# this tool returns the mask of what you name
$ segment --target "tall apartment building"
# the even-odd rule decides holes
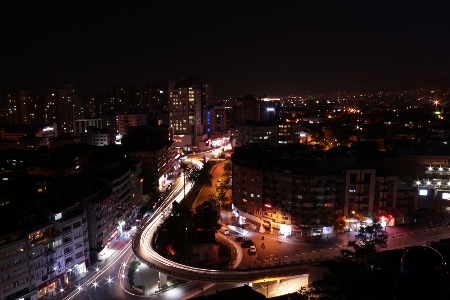
[[[53,92],[46,92],[44,95],[42,103],[43,107],[43,122],[46,124],[51,124],[56,123],[56,114],[55,93]]]
[[[31,258],[29,255],[29,241],[24,230],[19,229],[0,236],[1,240],[0,247],[0,276],[1,280],[0,287],[0,299],[3,300],[17,299],[21,297],[31,300],[37,300],[36,289],[31,287],[30,262]]]
[[[345,179],[341,172],[336,172],[332,166],[313,165],[312,161],[293,158],[268,157],[264,159],[258,155],[243,157],[239,155],[233,155],[233,203],[238,211],[237,216],[246,221],[263,227],[267,230],[276,229],[289,234],[295,229],[307,224],[319,224],[327,214],[342,215],[344,206],[343,185]],[[313,230],[320,230],[323,228],[319,227]]]
[[[20,115],[18,99],[17,93],[8,93],[7,96],[8,117],[8,119],[9,125],[14,124],[19,124],[20,122]]]
[[[127,220],[131,214],[132,210],[130,195],[130,168],[125,166],[116,166],[112,168],[104,171],[99,174],[97,178],[105,183],[112,189],[112,193],[115,197],[114,201],[114,215],[117,220]]]
[[[175,143],[172,141],[167,141],[159,140],[159,142],[155,142],[147,145],[137,145],[130,147],[127,153],[127,159],[133,161],[137,160],[142,162],[142,169],[146,171],[146,173],[153,177],[156,186],[160,188],[164,186],[167,177],[175,171],[175,160],[176,154]]]
[[[55,99],[56,115],[56,119],[58,127],[58,131],[65,133],[69,133],[73,132],[73,128],[74,112],[74,99],[75,95],[74,90],[72,84],[60,84],[56,90]]]
[[[243,223],[248,222],[263,227],[267,230],[276,229],[289,234],[304,227],[314,235],[325,233],[326,227],[319,224],[329,215],[346,216],[350,222],[355,213],[366,216],[374,215],[379,216],[391,214],[396,211],[394,218],[402,222],[407,207],[415,206],[415,200],[410,189],[399,187],[397,176],[385,176],[376,174],[376,169],[361,167],[357,168],[355,160],[321,161],[315,161],[311,159],[302,159],[293,151],[293,155],[285,149],[282,156],[276,155],[246,147],[237,148],[232,158],[233,182],[233,202],[235,215]]]
[[[127,113],[135,109],[135,108],[137,104],[135,97],[136,95],[134,87],[133,88],[132,86],[123,88],[115,87],[113,89],[113,95],[116,100],[115,104],[116,114],[122,114]]]
[[[169,82],[169,125],[173,127],[174,131],[176,146],[188,150],[192,150],[200,142],[205,141],[203,124],[205,123],[203,110],[207,105],[207,101],[210,101],[212,97],[212,85],[201,81],[198,77],[183,78],[175,82]]]
[[[90,118],[88,119],[77,119],[73,121],[73,132],[75,136],[78,136],[82,134],[87,132],[88,127],[91,127],[102,128],[102,120],[98,118]]]
[[[82,135],[81,139],[82,143],[86,143],[87,145],[104,146],[109,145],[113,143],[114,139],[113,133],[110,130],[93,127],[88,127],[86,133]]]
[[[244,97],[240,98],[233,102],[232,117],[232,121],[234,125],[240,125],[245,124],[246,120],[259,121],[260,117],[259,111],[260,107],[260,103],[259,99],[257,99],[252,95],[245,95]]]
[[[136,208],[137,206],[142,204],[143,188],[143,178],[141,174],[142,174],[142,165],[141,161],[129,161],[130,165],[130,198],[131,206],[132,208]]]
[[[185,86],[181,83],[177,83],[174,88],[170,90],[169,107],[169,120],[170,124],[174,129],[174,135],[176,140],[180,140],[179,147],[194,146],[194,138],[199,132],[199,128],[201,125],[201,87],[195,86]]]
[[[129,113],[131,114],[119,114],[118,117],[118,130],[120,135],[124,136],[128,134],[128,128],[138,126],[147,125],[147,119],[146,114],[135,114]]]
[[[47,295],[51,296],[57,294],[57,289],[61,288],[63,284],[68,282],[68,276],[65,269],[65,262],[64,258],[62,232],[55,230],[54,223],[50,222],[49,223],[38,226],[33,229],[29,230],[28,237],[29,242],[30,278],[31,285],[36,287],[37,291],[37,298]]]
[[[226,130],[227,129],[226,120],[226,116],[225,107],[223,106],[208,106],[204,108],[203,113],[203,120],[204,132],[208,133],[213,132],[222,132]]]
[[[203,83],[202,86],[202,107],[206,107],[210,106],[214,104],[213,93],[213,85],[210,83]]]
[[[34,86],[21,85],[19,88],[17,93],[7,93],[7,102],[9,117],[9,124],[39,124],[44,122],[43,114],[44,115],[42,104],[36,94]]]
[[[34,86],[21,86],[18,91],[18,98],[20,117],[20,124],[37,124],[42,123],[41,108],[41,104],[35,92]]]
[[[114,137],[118,135],[119,134],[118,127],[118,116],[115,114],[108,114],[106,115],[101,115],[100,117],[102,124],[102,128],[110,130],[113,134]]]
[[[264,97],[259,99],[260,105],[260,112],[259,110],[260,120],[263,121],[274,120],[278,120],[280,116],[280,102],[281,104],[280,98],[272,98]]]
[[[116,197],[113,193],[111,187],[106,183],[94,177],[88,176],[80,176],[73,179],[70,183],[70,188],[77,199],[86,206],[87,214],[87,219],[90,251],[89,252],[91,260],[96,261],[103,258],[101,258],[110,245],[112,240],[117,236],[117,226],[119,219],[117,218]]]
[[[169,86],[167,82],[150,82],[143,87],[142,92],[141,102],[139,106],[141,109],[148,110],[153,110],[159,113],[163,113],[163,112],[167,113],[169,110]]]
[[[40,202],[40,205],[50,213],[50,217],[54,225],[55,230],[62,233],[62,242],[63,252],[64,270],[68,277],[73,277],[86,272],[89,262],[89,246],[87,218],[87,214],[86,210],[81,208],[81,203],[66,193],[64,197],[66,203],[62,203],[61,198],[63,195],[56,196],[50,195]]]

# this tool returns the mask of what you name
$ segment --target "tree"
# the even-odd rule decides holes
[[[218,200],[216,195],[212,194],[209,194],[205,200],[205,201],[209,202],[212,206],[213,207],[217,209],[217,213],[220,213],[220,204],[219,200]]]
[[[202,168],[199,168],[199,167],[195,165],[191,168],[190,173],[190,180],[195,184],[201,186],[199,187],[207,186],[211,187],[212,186],[212,182],[213,176],[210,172],[211,166],[208,162],[207,164],[204,164]]]
[[[333,233],[335,233],[336,236],[338,232],[342,232],[344,229],[346,225],[346,217],[344,216],[338,216],[331,213],[327,213],[320,222],[325,226],[332,227]],[[328,238],[328,233],[327,236]]]
[[[367,267],[374,264],[377,260],[376,252],[387,247],[387,243],[388,235],[381,224],[374,219],[370,225],[360,227],[354,241],[349,241],[346,246],[353,249],[343,249],[340,251],[341,257],[345,259],[351,257]]]
[[[231,161],[227,160],[224,163],[224,172],[227,172],[226,176],[227,174],[228,176],[228,173],[232,171],[232,166]]]
[[[216,186],[216,196],[218,201],[221,206],[223,206],[228,199],[227,195],[226,197],[227,190],[225,186],[224,187],[224,182],[221,182],[220,184]]]
[[[193,224],[194,228],[202,230],[212,230],[216,231],[220,229],[219,216],[217,212],[210,202],[206,201],[199,205],[195,208],[195,212],[193,216]]]
[[[194,245],[198,243],[197,229],[193,226],[191,211],[185,211],[185,210],[182,204],[174,202],[172,209],[158,229],[156,243],[156,247],[159,253],[164,256],[179,262],[187,262],[189,256],[192,252]]]
[[[308,297],[304,299],[317,300],[332,300],[341,299],[340,295],[342,294],[340,283],[333,276],[326,272],[323,279],[314,281],[314,282],[308,285],[308,287],[303,287],[298,291],[300,295]]]

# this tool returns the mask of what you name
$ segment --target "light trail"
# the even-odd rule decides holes
[[[177,195],[171,193],[161,206],[156,210],[145,226],[138,232],[133,240],[132,245],[133,251],[139,259],[150,267],[166,275],[184,280],[204,282],[239,283],[258,282],[290,278],[307,273],[307,266],[303,265],[294,265],[265,268],[238,270],[234,269],[214,270],[197,268],[175,262],[163,257],[152,248],[154,234],[159,224],[164,220],[164,216],[170,212],[173,201],[180,202],[183,198],[184,193],[179,192]],[[192,189],[192,183],[187,183],[185,189],[186,195]],[[242,257],[238,255],[238,259],[233,263],[233,267],[238,266]]]
[[[88,289],[91,285],[95,288],[94,283],[100,281],[100,277],[108,270],[117,262],[122,259],[122,257],[126,255],[127,252],[132,253],[131,248],[131,243],[126,245],[123,249],[119,250],[120,252],[113,258],[111,260],[104,268],[99,269],[99,271],[95,271],[93,272],[98,272],[83,283],[77,286],[76,289],[71,292],[65,297],[64,296],[64,300],[71,300],[78,296],[84,289]],[[111,283],[113,278],[109,278],[110,280],[106,279],[107,283]]]

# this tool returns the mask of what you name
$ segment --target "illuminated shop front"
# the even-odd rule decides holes
[[[38,298],[40,298],[46,295],[55,296],[57,293],[56,289],[62,287],[63,285],[68,283],[68,278],[67,274],[61,274],[59,275],[53,279],[43,284],[42,284],[38,287],[37,294]]]
[[[86,272],[87,271],[86,266],[84,261],[74,265],[72,268],[72,272],[74,276],[78,276],[78,275]]]
[[[222,137],[214,139],[211,139],[211,146],[214,148],[218,147],[222,147],[229,144],[230,140],[231,139],[227,136],[228,137]]]

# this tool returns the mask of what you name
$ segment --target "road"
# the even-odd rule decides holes
[[[243,251],[241,261],[236,268],[254,268],[259,269],[263,272],[266,266],[281,266],[292,263],[316,261],[337,256],[341,247],[353,235],[341,234],[339,239],[330,238],[318,243],[307,243],[294,239],[288,239],[282,236],[277,236],[269,234],[262,234],[249,230],[247,234],[258,246],[258,255],[249,255]],[[53,298],[71,300],[88,299],[129,299],[142,297],[129,292],[127,285],[127,266],[134,257],[129,243],[121,251],[98,271],[91,269],[91,275],[88,280],[80,280],[80,285],[68,288]],[[189,282],[185,284],[155,296],[158,299],[177,299],[193,297],[203,294],[208,295],[218,290],[230,288],[243,284],[224,284]],[[388,249],[400,248],[414,245],[425,244],[429,241],[450,237],[449,227],[433,230],[425,231],[415,234],[406,234],[388,239]],[[264,294],[267,293],[272,296],[297,290],[305,281],[305,277],[301,276],[296,279],[283,280],[281,286],[275,283],[268,283],[263,280],[255,284],[254,288]],[[168,198],[173,198],[182,192],[182,186],[179,181],[168,194]],[[150,270],[149,280],[154,280],[156,285],[158,271]],[[235,243],[236,249],[240,249],[239,243]],[[266,245],[265,249],[261,249],[262,242]],[[233,244],[233,237],[228,237]],[[219,171],[214,176],[220,176]]]

